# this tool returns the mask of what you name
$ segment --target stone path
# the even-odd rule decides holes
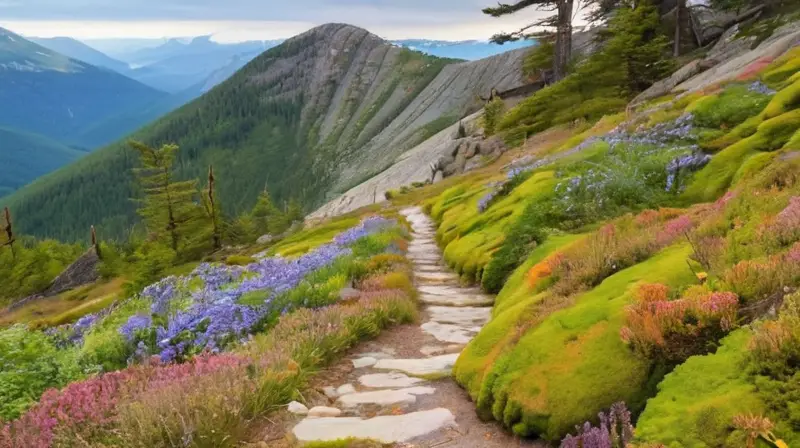
[[[343,411],[342,416],[317,418],[311,413],[294,427],[293,433],[299,442],[336,440],[351,437],[372,439],[405,447],[441,447],[492,448],[535,445],[514,438],[492,423],[480,422],[467,394],[456,385],[450,375],[461,350],[490,319],[493,297],[483,294],[479,289],[459,286],[459,277],[442,264],[441,252],[435,242],[435,228],[433,222],[418,207],[401,211],[411,224],[413,241],[409,244],[408,257],[414,264],[415,280],[422,306],[422,325],[407,326],[390,330],[374,341],[366,343],[356,355],[338,367],[344,376],[331,381],[338,381],[323,387],[326,403]]]

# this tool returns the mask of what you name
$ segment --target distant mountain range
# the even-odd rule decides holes
[[[407,39],[403,40],[395,40],[391,43],[431,55],[441,57],[468,60],[477,60],[496,55],[508,51],[527,47],[535,44],[534,41],[527,40],[507,43],[503,45],[499,45],[486,41],[473,40],[461,41],[449,41],[418,39]]]
[[[12,129],[35,133],[66,144],[91,148],[90,143],[82,140],[80,136],[83,131],[104,118],[143,106],[165,97],[165,93],[145,85],[111,70],[100,68],[66,56],[37,44],[0,27],[0,122],[0,126]]]
[[[131,137],[155,146],[171,142],[180,145],[177,176],[184,179],[202,177],[212,163],[216,174],[219,197],[225,212],[233,214],[250,208],[266,183],[277,203],[297,198],[310,210],[389,166],[397,157],[482,106],[481,98],[493,89],[521,83],[521,51],[488,60],[468,63],[416,53],[384,40],[360,28],[339,24],[330,24],[313,29],[261,54],[201,97],[133,133]],[[129,199],[135,196],[131,172],[137,158],[123,141],[101,149],[1,200],[12,208],[20,232],[69,240],[84,234],[89,225],[99,226],[106,235],[122,235],[135,221],[135,205]],[[245,56],[207,83],[196,85],[192,95],[205,90],[246,60]]]

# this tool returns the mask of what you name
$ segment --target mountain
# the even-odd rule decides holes
[[[60,143],[39,135],[19,131],[0,127],[0,197],[11,193],[41,176],[70,163],[85,155],[83,151],[68,147]]]
[[[512,42],[502,45],[495,44],[487,41],[472,40],[462,41],[448,41],[417,39],[394,40],[394,44],[413,50],[440,57],[469,60],[477,60],[489,57],[509,51],[528,47],[536,43],[533,41],[527,40]]]
[[[84,62],[93,66],[106,68],[114,71],[118,73],[125,74],[131,71],[130,66],[126,63],[110,57],[103,53],[77,40],[67,37],[56,37],[52,38],[29,38],[29,40],[44,47],[73,59]]]
[[[388,167],[398,156],[483,105],[480,96],[487,96],[493,87],[502,90],[522,86],[521,69],[524,49],[472,63],[460,63],[400,48],[361,29],[348,25],[328,24],[309,31],[261,54],[230,78],[196,100],[135,133],[132,137],[153,145],[179,143],[178,176],[184,178],[202,178],[210,164],[214,164],[219,196],[226,212],[237,213],[250,208],[266,184],[277,202],[298,198],[309,210]],[[42,178],[4,200],[14,211],[20,232],[70,239],[78,238],[92,224],[102,227],[106,235],[122,235],[136,219],[131,197],[135,197],[130,171],[137,159],[123,141],[97,151],[67,167]]]
[[[267,49],[276,46],[280,41],[254,41],[231,44],[222,44],[212,41],[210,36],[197,37],[186,43],[178,39],[171,39],[162,45],[152,48],[145,48],[123,56],[135,68],[129,75],[135,79],[143,83],[168,92],[177,93],[204,81],[215,72],[229,65],[234,59],[243,61],[239,67]]]
[[[7,30],[0,28],[0,105],[0,126],[36,133],[58,141],[84,146],[88,144],[77,137],[85,128],[107,117],[148,104],[162,97],[166,94],[117,73],[73,59],[29,41]]]

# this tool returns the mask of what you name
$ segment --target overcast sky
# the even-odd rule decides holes
[[[496,32],[515,30],[542,13],[534,11],[524,11],[507,18],[491,18],[480,13],[483,7],[496,4],[496,0],[192,0],[0,0],[0,25],[20,34],[39,37],[68,36],[83,39],[125,37],[157,38],[162,37],[181,37],[214,34],[217,41],[286,38],[318,25],[330,22],[343,22],[361,26],[387,39],[420,38],[458,40],[487,38]]]

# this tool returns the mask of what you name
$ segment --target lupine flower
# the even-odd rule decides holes
[[[748,91],[758,93],[764,95],[772,96],[776,94],[776,91],[770,88],[760,81],[752,82],[748,88]]]
[[[561,443],[560,448],[625,448],[632,441],[634,431],[631,421],[631,415],[624,402],[618,402],[611,407],[608,413],[600,412],[598,416],[600,423],[600,427],[594,427],[589,421],[580,426],[576,426],[576,436],[568,435]]]

